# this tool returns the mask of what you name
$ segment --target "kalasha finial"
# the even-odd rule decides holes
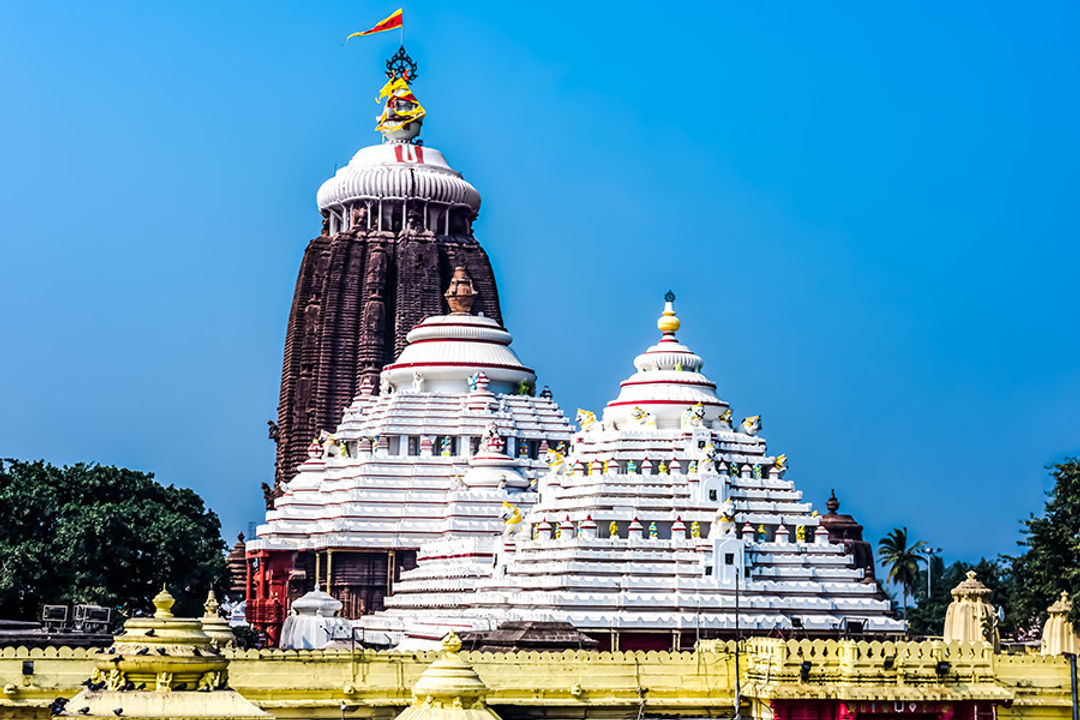
[[[162,589],[153,599],[156,610],[153,617],[162,618],[172,618],[173,614],[171,610],[175,602],[175,598],[168,592],[164,583]]]
[[[205,617],[216,617],[218,609],[220,608],[220,604],[217,600],[213,589],[209,590],[207,598],[203,605],[204,609]]]
[[[448,288],[444,296],[452,314],[466,314],[470,313],[475,297],[478,293],[474,289],[471,279],[464,266],[456,266]]]
[[[658,319],[657,324],[658,329],[665,334],[669,333],[673,333],[679,329],[680,325],[680,321],[676,316],[673,307],[673,303],[675,296],[673,292],[669,290],[664,296],[665,302],[665,306],[661,318]]]
[[[461,650],[462,642],[457,634],[451,629],[447,635],[442,639],[442,647],[445,654],[456,654]]]
[[[840,504],[835,494],[835,490],[830,490],[830,496],[826,503],[826,508],[830,514],[835,514],[839,508]]]

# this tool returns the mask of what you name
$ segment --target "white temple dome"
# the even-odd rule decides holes
[[[428,317],[406,335],[407,344],[393,364],[386,365],[381,375],[395,392],[412,388],[429,392],[464,393],[468,391],[469,378],[480,370],[486,375],[493,393],[515,393],[522,382],[532,386],[535,382],[535,372],[523,365],[510,346],[513,337],[493,319],[461,313],[453,313],[448,315]]]
[[[704,422],[711,425],[729,406],[716,395],[716,386],[700,372],[703,362],[701,358],[676,340],[675,331],[681,326],[673,310],[674,296],[669,292],[662,316],[657,324],[662,333],[661,340],[633,360],[638,371],[621,383],[619,396],[607,405],[604,411],[604,420],[614,422],[617,428],[622,429],[633,424],[632,414],[637,408],[651,414],[658,428],[680,428],[683,412],[699,403],[704,410]]]
[[[361,148],[348,163],[322,184],[317,193],[317,203],[321,211],[351,205],[357,201],[392,200],[417,200],[456,207],[468,207],[474,214],[479,211],[481,200],[478,191],[457,172],[450,167],[440,151],[426,146],[399,142],[388,143]]]

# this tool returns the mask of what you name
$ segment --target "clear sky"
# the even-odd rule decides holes
[[[874,540],[896,525],[945,549],[948,560],[1012,551],[1022,516],[1040,509],[1049,482],[1042,465],[1080,451],[1080,351],[1077,229],[1080,218],[1077,5],[1072,3],[476,3],[408,2],[405,43],[421,65],[415,92],[430,112],[422,135],[480,190],[484,203],[475,233],[492,257],[514,347],[565,407],[600,409],[632,369],[631,358],[654,341],[663,291],[676,291],[682,340],[696,350],[738,418],[761,412],[771,451],[788,453],[791,478],[820,508],[832,487]],[[265,430],[276,409],[286,316],[304,246],[320,229],[314,191],[359,148],[379,140],[373,129],[383,59],[398,48],[396,33],[341,42],[398,7],[370,2],[8,2],[0,3],[0,272],[0,456],[127,465],[199,491],[222,517],[227,538],[262,516],[261,481],[272,481],[273,448]]]

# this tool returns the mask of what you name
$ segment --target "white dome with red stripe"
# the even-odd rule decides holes
[[[464,313],[452,313],[448,315],[429,317],[413,328],[406,337],[408,343],[395,361],[384,368],[382,376],[395,391],[414,389],[430,392],[468,393],[469,378],[481,370],[488,378],[490,390],[495,393],[515,393],[523,382],[533,387],[536,377],[532,370],[524,366],[510,347],[512,336],[493,319]]]
[[[633,360],[638,371],[622,382],[619,396],[605,407],[603,416],[605,421],[613,421],[617,429],[630,429],[643,423],[634,417],[635,411],[643,411],[653,417],[658,428],[679,429],[685,409],[700,403],[704,409],[705,424],[711,424],[728,408],[727,404],[716,395],[716,387],[701,371],[703,360],[674,337],[680,323],[673,309],[674,294],[668,292],[663,313],[657,324],[662,333],[661,340]]]

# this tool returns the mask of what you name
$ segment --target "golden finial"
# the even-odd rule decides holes
[[[456,654],[461,650],[462,642],[455,632],[451,629],[447,635],[442,639],[442,646],[444,653],[451,654]]]
[[[212,588],[210,590],[206,600],[204,603],[204,617],[216,617],[221,604],[216,600],[216,596]]]
[[[162,589],[153,599],[153,603],[157,609],[153,616],[157,618],[170,618],[174,617],[171,609],[175,603],[175,599],[167,590],[164,583]]]
[[[669,291],[665,295],[665,306],[661,316],[657,322],[657,326],[660,331],[664,333],[672,333],[678,330],[680,326],[680,321],[676,316],[673,307],[675,296],[673,292]]]

